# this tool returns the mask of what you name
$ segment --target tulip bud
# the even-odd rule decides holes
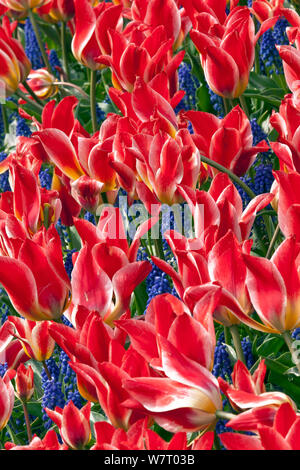
[[[50,335],[48,329],[51,322],[44,321],[38,322],[30,321],[15,316],[11,316],[7,319],[15,328],[15,332],[14,336],[19,339],[25,352],[28,357],[37,361],[45,361],[50,358],[54,350],[55,342]]]
[[[28,84],[37,96],[41,99],[48,99],[54,96],[58,93],[59,88],[56,84],[56,78],[47,71],[44,67],[43,69],[33,70],[28,77]]]
[[[103,186],[103,184],[84,175],[72,183],[71,184],[71,194],[78,204],[83,208],[91,213],[95,213],[102,200],[100,196]]]
[[[30,365],[26,370],[25,364],[22,364],[18,367],[15,382],[16,390],[16,394],[19,399],[23,402],[29,401],[32,396],[34,392],[34,374]]]
[[[45,410],[50,419],[58,426],[63,440],[71,449],[78,450],[82,449],[87,445],[91,438],[90,415],[91,404],[90,402],[80,410],[70,401],[63,409],[56,407],[54,411],[47,408]]]

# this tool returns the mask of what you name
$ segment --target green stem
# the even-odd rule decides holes
[[[29,98],[19,89],[18,89],[16,93],[18,97],[19,96],[22,99],[27,103],[31,105],[37,112],[41,113],[43,110],[43,106],[42,106],[38,104],[34,101]]]
[[[67,80],[70,81],[70,73],[68,60],[67,53],[67,44],[66,37],[67,27],[66,23],[62,21],[61,26],[61,40],[62,56],[64,69]]]
[[[45,361],[42,361],[43,366],[47,376],[50,381],[52,381],[52,377],[50,372]]]
[[[161,241],[160,239],[155,239],[154,242],[156,254],[156,256],[163,260],[164,260],[164,254],[162,246]]]
[[[36,102],[38,104],[42,106],[44,106],[43,102],[40,99],[34,92],[29,85],[26,80],[22,83],[26,90],[30,95]]]
[[[151,256],[153,256],[152,244],[151,239],[151,230],[148,230],[147,238],[148,240],[148,249],[150,253]]]
[[[240,103],[243,110],[249,119],[250,113],[249,115],[249,110],[244,96],[242,94],[239,98]]]
[[[229,112],[229,104],[227,99],[223,97],[223,102],[225,114],[226,116]]]
[[[61,81],[56,81],[58,82],[54,82],[54,85],[60,86],[71,87],[77,90],[84,98],[89,99],[89,96],[83,89],[76,85],[72,83]]]
[[[36,38],[43,58],[44,63],[50,73],[52,74],[52,70],[49,61],[48,56],[45,50],[44,44],[41,37],[35,17],[32,10],[30,8],[28,11],[28,15],[30,19]]]
[[[2,118],[4,127],[4,133],[7,134],[9,133],[9,125],[7,117],[6,109],[4,104],[2,104],[1,107]]]
[[[215,430],[214,435],[214,450],[218,450],[218,451],[222,450],[221,447],[219,438],[217,433]]]
[[[107,195],[105,191],[104,193],[101,193],[101,196],[104,204],[109,204],[108,201]]]
[[[32,433],[31,428],[28,411],[27,404],[26,402],[22,401],[22,404],[24,415],[26,426],[27,433],[28,437],[28,442],[30,443],[32,440]]]
[[[229,328],[233,341],[235,350],[237,355],[238,360],[239,360],[245,364],[245,359],[243,351],[240,337],[239,330],[237,325],[231,325]]]
[[[201,156],[201,161],[216,169],[221,172],[225,173],[245,191],[248,196],[252,199],[256,197],[256,195],[241,179],[228,169],[220,164],[204,156]]]
[[[90,104],[92,121],[93,133],[96,133],[97,129],[97,125],[96,104],[96,89],[97,75],[96,71],[92,70],[91,69],[90,86]]]
[[[224,326],[224,339],[226,344],[229,345],[230,345],[230,335],[229,328],[226,326]]]
[[[268,249],[266,256],[267,259],[270,259],[271,256],[276,242],[278,236],[280,232],[280,228],[279,225],[277,225],[270,243]]]
[[[289,332],[288,331],[284,331],[286,332],[282,333],[282,336],[287,345],[289,350],[292,357],[293,359],[293,354],[298,351],[293,347],[293,341]],[[299,372],[300,374],[300,363],[297,361],[293,361]]]

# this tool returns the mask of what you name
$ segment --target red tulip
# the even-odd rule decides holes
[[[101,194],[104,184],[90,178],[84,175],[79,178],[71,184],[71,194],[77,203],[84,209],[92,213],[96,213],[99,206],[103,201],[102,200]]]
[[[20,42],[12,37],[12,29],[7,18],[3,22],[3,27],[0,27],[0,92],[3,98],[11,95],[15,93],[20,83],[24,81],[28,75],[31,69],[31,64],[25,53],[23,48]]]
[[[229,450],[299,450],[300,448],[299,434],[300,422],[300,418],[293,408],[290,403],[283,403],[278,409],[274,417],[271,425],[266,425],[257,415],[257,435],[248,435],[236,433],[224,433],[220,435],[221,442]]]
[[[61,204],[58,192],[44,189],[38,186],[37,179],[36,168],[32,170],[28,169],[23,165],[23,158],[15,158],[15,154],[11,154],[3,163],[3,168],[9,165],[11,179],[9,179],[14,192],[7,192],[2,194],[0,205],[2,212],[11,215],[10,221],[14,219],[13,214],[21,223],[25,231],[21,238],[24,239],[34,234],[44,225],[47,227],[52,223],[56,224],[60,216],[61,210]],[[7,235],[4,230],[0,229],[2,238],[7,239]],[[38,161],[36,166],[39,171],[41,165]],[[17,226],[17,220],[14,220],[14,225]],[[2,214],[2,219],[7,218]],[[5,227],[8,224],[4,223]]]
[[[7,323],[11,327],[12,335],[13,337],[18,339],[22,346],[27,356],[27,358],[39,361],[45,361],[51,357],[54,351],[55,343],[49,333],[49,328],[50,322],[46,321],[38,322],[22,319],[18,317],[10,316],[5,324]]]
[[[106,410],[107,404],[109,388],[100,387],[101,393],[98,397],[96,384],[93,377],[96,373],[96,381],[99,374],[98,365],[105,362],[116,363],[116,365],[123,363],[126,371],[127,367],[132,365],[127,361],[125,361],[126,353],[125,346],[126,335],[119,330],[110,328],[96,312],[92,312],[84,317],[84,319],[76,329],[64,325],[54,324],[50,325],[50,333],[57,343],[66,353],[72,362],[72,367],[75,368],[79,365],[76,370],[77,376],[78,390],[85,399],[95,402],[100,401]],[[102,337],[101,344],[98,341],[99,335]],[[123,410],[127,416],[129,410]],[[133,358],[137,359],[136,354]],[[140,361],[137,361],[136,367]]]
[[[19,399],[23,402],[29,401],[32,396],[34,392],[34,374],[30,365],[26,370],[25,364],[22,364],[18,367],[15,379],[16,394]]]
[[[266,373],[266,367],[263,360],[259,365],[252,376],[242,361],[237,361],[234,367],[232,378],[232,386],[219,377],[218,379],[222,392],[228,397],[232,407],[239,411],[245,411],[229,421],[235,429],[242,429],[246,425],[247,421],[252,424],[251,431],[256,430],[256,425],[254,417],[259,413],[261,417],[266,425],[272,425],[274,417],[279,407],[284,403],[288,403],[296,410],[296,405],[288,396],[280,392],[265,392],[264,380]],[[253,425],[251,422],[253,419]]]
[[[148,418],[135,422],[126,432],[122,429],[116,429],[110,424],[104,421],[95,423],[96,444],[90,450],[159,450],[167,451],[182,450],[186,451],[190,449],[193,450],[211,450],[214,436],[213,432],[208,432],[194,441],[191,447],[187,447],[187,437],[186,433],[180,432],[174,434],[171,440],[167,442],[161,438],[158,434],[151,429],[147,428],[147,424]]]
[[[270,260],[247,255],[242,255],[247,266],[247,278],[246,282],[252,304],[263,323],[268,328],[274,332],[281,333],[292,330],[300,325],[299,311],[300,291],[300,280],[298,270],[297,257],[299,253],[300,245],[296,242],[295,237],[289,237],[279,246]]]
[[[15,397],[14,396],[14,390],[11,381],[15,375],[15,371],[9,369],[5,374],[3,378],[0,377],[0,430],[2,430],[7,424],[10,418],[13,409]]]
[[[51,1],[52,0],[0,0],[0,3],[6,7],[6,8],[19,12],[26,12],[31,9],[32,9],[45,5]]]
[[[224,288],[232,294],[239,303],[243,310],[247,315],[251,314],[253,310],[246,285],[246,277],[247,269],[242,257],[243,250],[232,231],[230,229],[226,235],[217,242],[209,253],[208,260],[208,269],[211,281],[217,281]],[[240,322],[227,308],[221,308],[214,311],[214,319],[228,326]],[[246,245],[243,251],[249,251],[251,247]]]
[[[76,329],[53,323],[50,327],[51,334],[55,340],[69,356],[71,368],[76,372],[79,392],[84,398],[94,402],[99,402],[114,427],[127,429],[132,424],[144,416],[140,411],[134,411],[123,405],[123,401],[129,398],[129,394],[122,388],[122,381],[133,376],[146,376],[150,374],[149,368],[144,358],[131,348],[125,349],[126,334],[117,328],[113,329],[103,322],[98,313],[92,311]],[[103,338],[99,344],[99,337]]]
[[[278,132],[278,141],[271,143],[272,150],[278,157],[280,162],[281,170],[293,170],[299,172],[300,170],[300,142],[299,137],[300,133],[296,131],[299,129],[298,122],[300,125],[300,113],[294,101],[293,95],[286,95],[279,108],[279,113],[273,112],[270,118],[270,123],[274,129]]]
[[[18,451],[27,450],[51,450],[55,451],[60,450],[68,450],[68,446],[64,444],[60,444],[57,435],[54,430],[49,430],[43,439],[40,439],[38,436],[34,435],[32,441],[27,445],[21,446],[23,445],[17,445],[11,442],[6,442],[4,446],[6,450],[20,450]]]
[[[131,10],[132,14],[133,20],[139,21],[147,25],[154,27],[163,25],[165,29],[168,38],[171,38],[175,44],[179,39],[181,28],[181,18],[179,10],[174,0],[151,0],[146,3],[142,0],[134,0]]]
[[[131,345],[151,364],[158,363],[160,356],[160,337],[162,336],[168,340],[177,350],[188,358],[198,363],[209,370],[212,370],[215,344],[215,336],[212,315],[217,300],[216,295],[212,296],[200,305],[195,308],[192,316],[185,304],[175,297],[169,294],[163,294],[155,297],[150,303],[145,316],[145,321],[141,321],[137,319],[127,319],[119,320],[115,323],[120,329],[125,331],[129,336],[131,340]]]
[[[75,262],[72,274],[72,302],[68,314],[76,322],[77,311],[84,308],[90,311],[94,310],[98,312],[108,324],[113,325],[114,320],[118,319],[129,307],[131,296],[135,288],[144,280],[151,270],[151,265],[147,261],[135,262],[129,262],[124,252],[119,248],[100,243],[95,245],[91,248],[85,245],[81,250]]]
[[[93,8],[88,0],[74,0],[75,6],[75,12],[76,28],[72,43],[72,51],[75,57],[79,62],[93,70],[99,69],[103,67],[95,60],[102,54],[110,54],[110,46],[108,32],[109,28],[118,30],[122,30],[122,18],[121,20],[122,7],[109,5],[103,2],[97,7]]]
[[[205,253],[208,254],[215,242],[221,238],[231,229],[239,243],[248,239],[257,213],[269,204],[275,197],[271,194],[267,193],[256,196],[243,211],[243,207],[242,200],[237,190],[227,175],[220,173],[214,177],[210,188],[208,192],[196,190],[192,191],[187,188],[178,188],[184,198],[188,203],[195,222],[195,239],[190,242],[191,249],[204,249]]]
[[[281,16],[284,4],[284,0],[255,0],[252,4],[252,9],[255,15],[260,22],[262,22],[274,16]]]
[[[238,7],[232,10],[225,21],[224,26],[220,24],[218,18],[210,14],[197,16],[197,27],[191,31],[190,36],[201,56],[201,60],[206,80],[211,89],[218,95],[231,99],[236,98],[243,94],[248,84],[250,71],[253,65],[255,56],[255,45],[260,36],[277,21],[277,17],[270,19],[263,23],[260,29],[256,35],[253,21],[250,14],[250,10],[246,7],[242,8]]]
[[[110,56],[106,55],[102,55],[96,60],[100,63],[111,67],[112,71],[112,81],[115,88],[130,92],[133,91],[135,82],[137,77],[142,78],[144,82],[148,83],[159,73],[164,70],[170,80],[172,80],[175,72],[183,58],[184,54],[183,51],[174,57],[172,57],[172,39],[168,39],[163,26],[159,26],[150,28],[150,33],[131,28],[126,35],[126,28],[123,33],[111,29],[108,34],[110,38],[112,51]]]
[[[6,290],[12,303],[19,314],[28,319],[36,321],[54,319],[60,318],[68,303],[70,286],[68,277],[63,264],[60,239],[58,233],[52,225],[47,231],[38,232],[36,241],[28,239],[22,242],[18,255],[13,258],[2,256],[1,259],[0,279],[3,286]]]
[[[182,4],[186,10],[192,22],[194,27],[197,25],[196,19],[202,16],[207,18],[208,14],[213,17],[222,25],[226,22],[226,6],[227,0],[182,0]],[[230,3],[230,7],[232,10],[232,5],[234,2],[231,1]],[[239,3],[237,1],[234,3]]]
[[[292,171],[288,173],[281,171],[275,171],[274,174],[277,184],[276,193],[277,191],[278,217],[279,226],[286,237],[296,236],[297,241],[300,241],[300,225],[299,212],[300,194],[298,194],[298,189],[299,173]]]
[[[129,392],[133,399],[128,401],[127,405],[134,409],[146,410],[147,414],[153,417],[158,424],[171,432],[192,432],[207,429],[216,422],[215,411],[222,409],[222,401],[217,382],[211,373],[198,363],[190,359],[164,338],[160,336],[160,343],[162,370],[167,377],[145,377],[128,379],[124,381],[123,386]]]
[[[235,106],[224,119],[220,119],[213,115],[208,113],[196,111],[189,111],[183,114],[192,124],[195,134],[193,138],[196,145],[202,155],[220,164],[229,169],[239,177],[246,173],[253,163],[256,157],[257,153],[267,151],[269,147],[266,141],[262,141],[253,147],[253,138],[249,120],[246,115],[239,106]],[[218,172],[215,168],[210,170],[214,175]]]
[[[73,18],[75,14],[74,0],[52,0],[48,3],[37,9],[38,14],[44,19],[49,22],[57,22],[62,21],[66,22]]]
[[[17,369],[19,365],[28,360],[28,356],[25,352],[20,341],[16,339],[17,340],[12,340],[14,336],[14,329],[10,322],[5,321],[3,325],[0,329],[0,363],[7,364],[8,369]]]
[[[71,449],[76,450],[84,449],[89,442],[91,438],[90,417],[91,403],[86,404],[80,411],[71,400],[63,409],[56,407],[54,411],[47,408],[45,410],[50,419],[58,426],[62,438],[65,444],[69,446]]]
[[[199,177],[200,167],[200,155],[189,133],[186,129],[181,129],[175,134],[175,138],[170,137],[167,133],[160,132],[153,137],[146,134],[135,136],[133,139],[133,148],[137,156],[139,161],[136,162],[136,171],[140,179],[144,182],[157,198],[159,202],[171,205],[182,201],[182,196],[178,192],[179,185],[185,185],[193,189],[195,188]],[[142,188],[137,188],[140,192]]]

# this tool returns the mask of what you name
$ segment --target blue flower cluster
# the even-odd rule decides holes
[[[55,49],[51,49],[49,53],[49,62],[54,74],[58,79],[59,77],[59,73],[56,67],[60,67],[61,69],[61,63]]]
[[[259,53],[261,74],[262,73],[266,75],[274,73],[278,74],[282,74],[283,72],[282,62],[280,58],[279,54],[275,46],[278,45],[288,44],[288,40],[285,31],[288,24],[287,20],[283,19],[279,19],[274,27],[273,31],[270,29],[265,32],[260,40],[260,49]]]
[[[232,366],[226,346],[225,342],[224,333],[222,332],[219,337],[216,345],[214,357],[214,364],[212,372],[216,377],[221,377],[225,380],[229,380],[231,376],[232,370]]]
[[[0,103],[0,149],[3,146],[5,134],[4,131],[4,125],[2,113],[2,106]]]
[[[177,106],[174,111],[177,113],[182,110],[196,109],[196,92],[200,85],[197,79],[191,72],[191,65],[184,62],[182,62],[179,67],[178,72],[179,85],[179,89],[184,90],[186,94],[179,104]],[[188,130],[193,134],[193,128],[190,122],[188,125]]]
[[[210,98],[211,104],[213,108],[216,112],[218,117],[219,117],[223,118],[225,115],[225,113],[223,101],[222,97],[213,92],[208,86],[208,91]]]
[[[63,384],[64,392],[66,399],[66,405],[71,399],[77,408],[82,408],[84,401],[77,389],[77,382],[76,375],[69,365],[69,358],[65,352],[61,351],[59,358],[60,372],[63,378]]]
[[[32,68],[35,70],[44,67],[44,63],[36,37],[30,20],[31,19],[27,18],[25,24],[25,52],[27,56],[30,60],[32,64]]]
[[[268,164],[261,164],[253,168],[255,173],[253,177],[246,175],[240,179],[245,182],[250,189],[257,195],[262,193],[269,192],[273,182],[274,178],[272,172],[272,163]],[[250,201],[250,197],[245,192],[242,188],[237,185],[237,188],[243,201],[244,207],[248,205]]]
[[[8,176],[9,178],[9,173],[8,171],[0,175],[0,192],[12,191],[9,184],[9,181]],[[3,152],[0,152],[0,162],[2,162],[7,156],[7,154]]]
[[[87,211],[84,215],[84,219],[90,222],[95,225],[96,225],[96,221],[95,216],[91,213]]]
[[[76,250],[74,249],[70,250],[66,250],[66,255],[64,259],[64,265],[67,273],[70,279],[71,279],[72,271],[73,269],[72,254],[76,252]]]
[[[251,129],[253,137],[253,146],[257,145],[260,141],[265,140],[268,142],[268,137],[266,133],[264,132],[262,128],[258,123],[256,118],[254,118],[250,120]],[[261,153],[257,155],[256,162],[269,163],[272,161],[272,154],[271,149],[266,152]]]
[[[102,123],[106,118],[106,114],[98,104],[96,107],[96,115],[98,124],[102,124]]]
[[[264,193],[269,192],[274,180],[272,172],[273,168],[272,161],[272,154],[270,150],[268,152],[260,153],[257,157],[254,164],[251,168],[249,174],[241,178],[249,187],[256,195]],[[260,141],[269,139],[257,122],[255,118],[250,121],[253,137],[253,145],[255,145]],[[250,198],[244,191],[241,187],[237,185],[237,188],[242,198],[244,204],[244,208],[250,201]]]
[[[17,115],[16,118],[17,121],[16,126],[16,136],[19,137],[19,136],[30,137],[32,134],[32,132],[29,126],[27,125],[26,120],[19,115]]]
[[[3,364],[0,363],[0,377],[3,377],[6,372],[8,368],[7,363]]]
[[[249,369],[253,366],[255,362],[252,352],[252,344],[249,338],[248,337],[244,337],[241,342],[244,355],[247,368]]]
[[[39,174],[39,178],[41,187],[46,189],[49,190],[51,189],[52,183],[52,177],[53,177],[52,173],[52,169],[48,167],[42,167]]]
[[[152,270],[148,276],[146,280],[146,286],[148,297],[147,303],[147,307],[152,299],[158,295],[166,293],[172,293],[172,288],[168,279],[167,275],[162,271],[151,261],[152,266]]]
[[[3,302],[0,306],[0,325],[3,325],[7,319],[7,318],[10,313],[9,307]]]
[[[51,375],[52,379],[50,380],[44,370],[42,372],[42,386],[44,393],[42,400],[42,409],[44,425],[45,429],[49,430],[53,423],[46,413],[44,408],[55,409],[56,406],[63,408],[65,404],[65,399],[64,395],[62,391],[62,383],[60,380],[60,369],[56,363],[53,357],[52,357],[46,361],[46,365]]]

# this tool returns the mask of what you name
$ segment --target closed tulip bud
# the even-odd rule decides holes
[[[10,316],[8,319],[9,323],[14,326],[15,330],[14,336],[19,339],[28,358],[38,361],[45,361],[50,358],[54,350],[55,342],[49,333],[48,329],[51,322],[44,321],[38,322],[30,321],[14,316]]]
[[[81,207],[90,212],[95,213],[98,207],[102,203],[101,194],[103,184],[84,175],[72,183],[71,184],[71,194],[76,201]]]
[[[55,96],[58,92],[59,88],[56,84],[56,78],[52,75],[46,69],[42,68],[44,69],[32,70],[28,77],[28,84],[37,96],[41,99],[48,99]]]
[[[90,417],[91,404],[90,402],[80,410],[71,401],[63,409],[56,407],[54,411],[46,408],[45,411],[53,422],[58,426],[63,440],[71,449],[78,450],[82,449],[87,445],[91,438]]]
[[[34,392],[34,374],[30,365],[26,370],[25,364],[21,364],[18,368],[15,380],[16,394],[19,399],[23,402],[29,401],[32,396]]]

